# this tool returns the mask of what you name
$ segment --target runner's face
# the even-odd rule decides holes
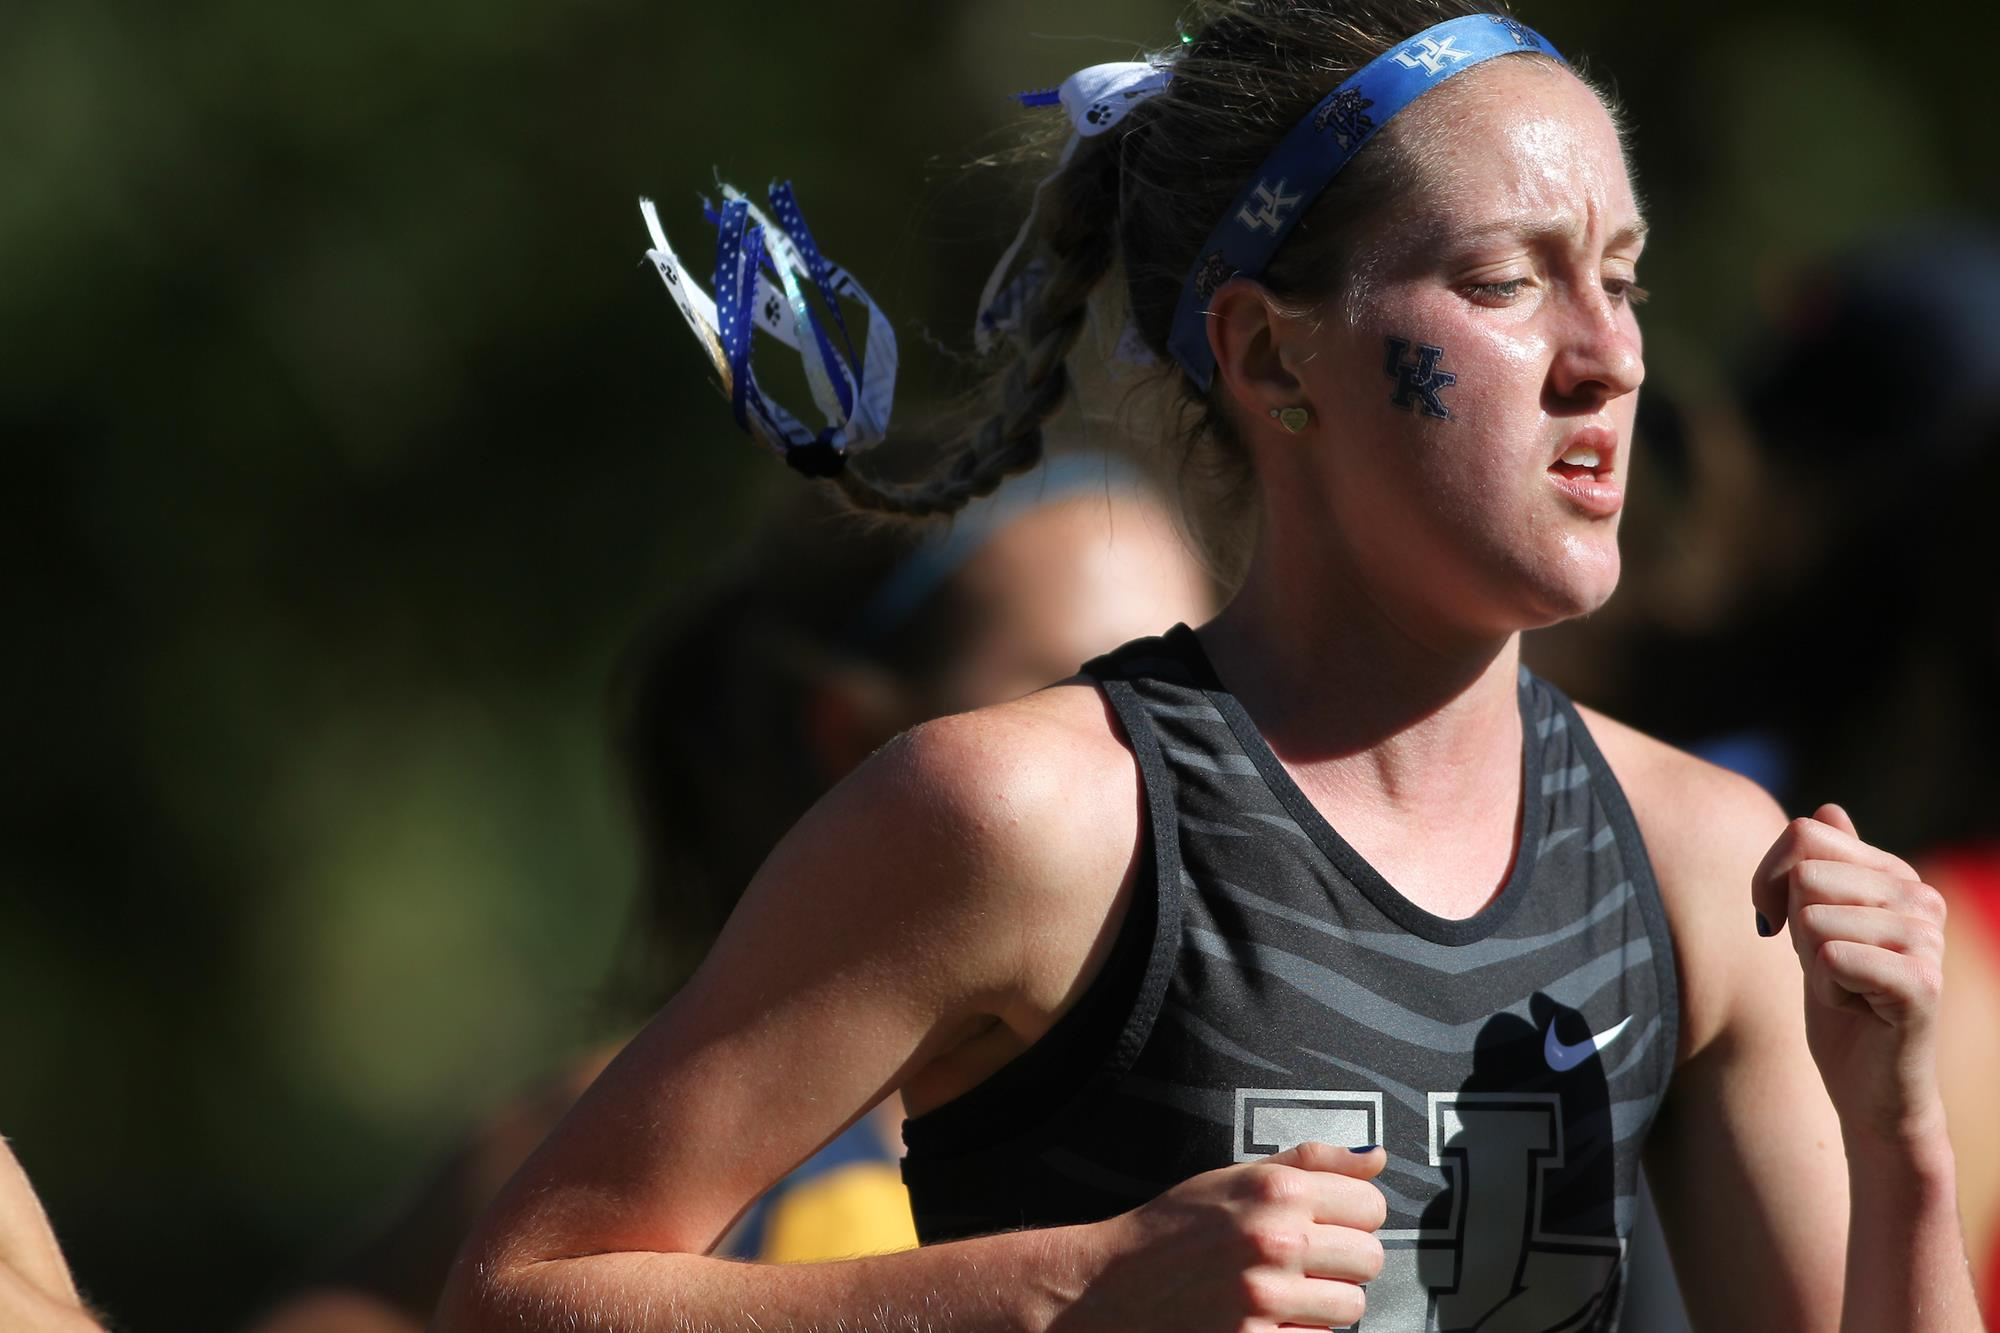
[[[1368,244],[1373,278],[1352,306],[1353,320],[1330,315],[1293,369],[1315,405],[1328,405],[1325,497],[1370,587],[1458,629],[1507,632],[1587,612],[1608,598],[1618,578],[1617,527],[1643,361],[1631,294],[1644,232],[1615,129],[1596,97],[1576,78],[1544,63],[1505,59],[1471,72],[1410,108],[1406,132],[1435,136],[1434,167],[1410,188]]]

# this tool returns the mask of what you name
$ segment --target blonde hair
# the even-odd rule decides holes
[[[1109,132],[1083,140],[1040,194],[1031,249],[1047,271],[988,381],[973,422],[929,476],[898,485],[849,466],[836,480],[849,504],[869,512],[916,517],[949,513],[1041,460],[1045,425],[1071,394],[1070,354],[1087,322],[1092,300],[1116,275],[1134,327],[1168,379],[1166,433],[1183,447],[1176,465],[1193,535],[1225,578],[1233,557],[1221,548],[1255,508],[1249,460],[1229,424],[1220,383],[1204,392],[1173,363],[1166,342],[1183,283],[1208,232],[1276,143],[1326,94],[1410,33],[1475,12],[1507,14],[1505,6],[1458,0],[1241,0],[1195,5],[1165,93],[1132,107]],[[1304,316],[1357,289],[1367,274],[1358,239],[1424,164],[1408,137],[1385,132],[1369,145],[1316,200],[1260,281],[1289,313]]]

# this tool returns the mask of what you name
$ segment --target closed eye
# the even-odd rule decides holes
[[[1616,303],[1623,303],[1633,307],[1642,304],[1650,298],[1649,290],[1640,286],[1635,281],[1623,280],[1607,280],[1604,285],[1607,295]]]
[[[1464,289],[1470,294],[1481,301],[1497,304],[1510,301],[1519,295],[1523,286],[1529,281],[1526,277],[1488,283],[1470,284]]]

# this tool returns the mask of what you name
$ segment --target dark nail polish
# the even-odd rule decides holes
[[[1354,1154],[1359,1155],[1370,1153],[1376,1150],[1379,1145],[1370,1144],[1350,1148],[1349,1151]]]
[[[1769,921],[1762,912],[1758,911],[1756,915],[1756,922],[1759,935],[1763,937],[1771,937],[1775,932]]]

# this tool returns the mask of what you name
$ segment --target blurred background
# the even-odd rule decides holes
[[[83,1285],[119,1326],[158,1331],[236,1326],[377,1215],[475,1112],[619,1025],[605,988],[630,909],[633,850],[605,741],[606,680],[636,625],[692,588],[798,481],[732,430],[705,363],[650,270],[635,197],[657,196],[670,234],[699,270],[710,251],[697,192],[791,177],[820,241],[895,317],[905,353],[903,412],[956,390],[977,290],[1022,212],[1022,179],[966,169],[1021,118],[1008,95],[1173,39],[1176,7],[1148,0],[856,5],[354,0],[342,7],[16,0],[0,8],[0,428],[9,640],[0,865],[0,1125],[43,1193]],[[2000,32],[1972,0],[1930,7],[1913,26],[1818,3],[1624,7],[1545,0],[1522,15],[1616,83],[1655,231],[1642,274],[1653,381],[1687,406],[1680,429],[1757,377],[1812,273],[1896,229],[2000,219],[2000,177],[1977,60]],[[1638,533],[1632,612],[1678,634],[1707,628],[1730,574],[1702,522],[1759,528],[1725,457],[1718,505],[1690,501]],[[1585,633],[1542,649],[1550,673],[1588,701],[1629,702],[1634,677]],[[1634,718],[1686,740],[1741,723],[1699,713],[1699,691]],[[1916,328],[1903,348],[1957,383],[1966,342]],[[1688,676],[1725,695],[1759,662]],[[1769,417],[1805,409],[1811,386],[1779,391]]]

